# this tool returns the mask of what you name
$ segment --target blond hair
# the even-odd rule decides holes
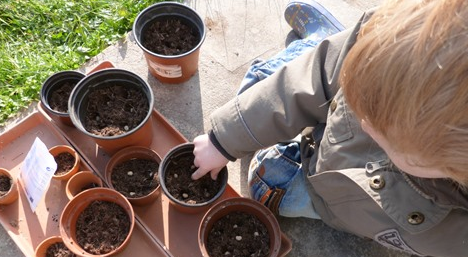
[[[393,148],[405,154],[419,156],[424,162],[417,165],[443,170],[451,179],[462,185],[468,185],[468,0],[391,0],[381,6],[363,26],[359,33],[357,41],[346,58],[340,76],[340,82],[349,105],[358,117],[367,121],[391,143]]]

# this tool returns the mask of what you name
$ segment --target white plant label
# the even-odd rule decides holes
[[[182,76],[182,70],[181,66],[177,65],[166,65],[158,64],[153,62],[151,63],[150,64],[151,68],[153,68],[157,74],[158,74],[163,77],[172,78],[177,78]]]
[[[57,164],[53,156],[49,152],[47,147],[37,136],[21,167],[20,178],[32,211],[35,212],[36,207],[46,191],[53,176],[57,168]]]

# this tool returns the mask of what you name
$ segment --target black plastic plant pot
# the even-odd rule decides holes
[[[78,83],[81,80],[85,77],[85,74],[77,71],[62,71],[53,74],[46,79],[42,86],[40,94],[41,103],[45,110],[54,121],[65,124],[69,126],[73,126],[69,113],[68,108],[68,98],[63,98],[63,95],[70,95],[72,90]],[[52,108],[59,102],[61,103],[62,100],[65,110],[60,110],[57,108]]]
[[[195,10],[183,4],[175,2],[161,2],[148,7],[138,14],[133,25],[133,34],[137,44],[143,50],[148,66],[149,72],[160,81],[164,83],[168,83],[172,84],[185,82],[191,78],[198,69],[199,52],[200,48],[204,41],[206,36],[206,29],[203,20]],[[149,27],[156,21],[166,20],[171,18],[178,19],[182,21],[193,29],[197,34],[198,44],[189,51],[176,55],[165,55],[151,51],[145,46],[143,38]]]
[[[195,203],[189,203],[172,194],[170,191],[167,178],[170,169],[172,169],[183,159],[190,159],[191,161],[183,171],[185,174],[179,174],[178,177],[189,176],[194,172],[194,166],[192,166],[194,157],[193,153],[194,147],[194,143],[184,143],[172,148],[165,156],[162,161],[158,171],[160,186],[165,196],[167,196],[171,204],[178,210],[185,213],[197,213],[204,212],[210,208],[225,192],[228,181],[228,171],[226,167],[221,170],[216,181],[220,185],[219,189],[209,200]],[[211,182],[210,187],[216,182],[211,179],[210,174],[207,174],[205,179],[209,178]],[[178,184],[182,187],[188,188],[190,183],[186,184]],[[202,178],[198,180],[204,179]]]
[[[154,104],[154,96],[151,88],[141,77],[134,73],[127,70],[114,68],[109,68],[103,70],[97,71],[89,75],[79,82],[72,92],[68,103],[70,116],[71,120],[76,128],[85,134],[93,138],[100,147],[109,154],[113,154],[119,150],[129,146],[148,146],[151,144],[153,135],[151,118]],[[138,125],[122,134],[111,136],[98,135],[87,130],[85,127],[86,118],[89,113],[90,95],[97,90],[106,89],[117,86],[127,89],[132,89],[143,92],[147,99],[148,103],[148,111],[145,117]]]

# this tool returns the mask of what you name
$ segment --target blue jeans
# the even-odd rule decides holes
[[[301,164],[299,142],[292,142],[287,144],[277,144],[268,148],[256,152],[250,163],[248,178],[249,191],[250,197],[260,202],[269,208],[276,214],[287,217],[305,217],[309,218],[320,219],[320,217],[315,210],[310,197],[307,187],[310,186]],[[315,36],[292,42],[288,47],[267,61],[255,61],[250,67],[241,83],[238,94],[240,94],[260,81],[266,78],[288,62],[292,60],[306,51],[313,49],[323,38]]]

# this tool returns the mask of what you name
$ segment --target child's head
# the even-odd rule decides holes
[[[381,6],[360,31],[357,42],[350,51],[343,65],[340,80],[346,99],[358,118],[363,119],[376,131],[392,144],[393,149],[408,156],[415,156],[419,161],[411,160],[417,165],[441,170],[449,177],[463,185],[468,185],[468,7],[468,0],[422,0],[418,1],[392,0]]]

